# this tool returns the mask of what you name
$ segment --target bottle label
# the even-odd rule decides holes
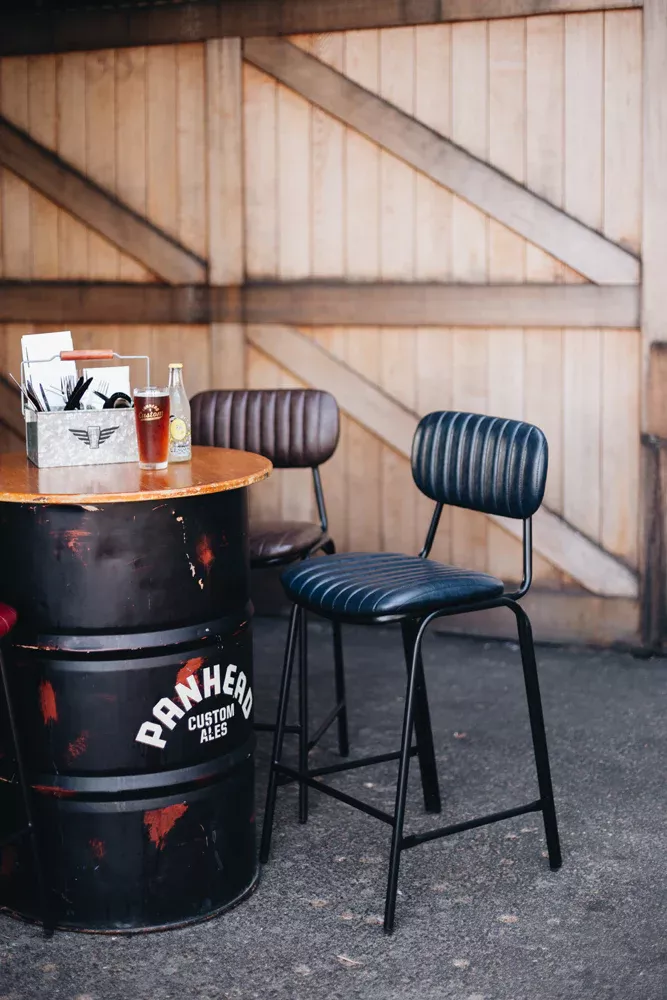
[[[172,441],[177,442],[181,442],[185,440],[187,436],[187,426],[184,420],[178,417],[172,417],[170,421],[170,436]]]

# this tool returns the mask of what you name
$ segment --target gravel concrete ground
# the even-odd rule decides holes
[[[395,935],[387,939],[381,928],[389,832],[384,825],[313,791],[310,823],[297,824],[295,789],[281,790],[273,856],[253,897],[219,919],[183,930],[130,937],[60,933],[46,942],[38,930],[0,915],[0,1000],[217,1000],[254,998],[288,1000],[417,1000],[663,1000],[667,995],[665,767],[666,753],[667,660],[638,660],[625,653],[543,647],[538,655],[565,861],[558,874],[548,870],[540,817],[534,814],[425,845],[403,855]],[[518,652],[514,644],[435,636],[427,642],[425,657],[447,823],[530,800],[536,791]],[[404,678],[399,633],[387,627],[345,629],[353,751],[382,752],[398,746]],[[257,701],[263,718],[272,714],[286,622],[267,618],[256,623]],[[386,810],[393,807],[395,764],[340,776],[338,784]],[[329,628],[323,623],[310,625],[314,715],[329,705],[331,684]],[[412,770],[408,829],[428,828],[429,820],[421,811],[417,769]],[[262,802],[270,737],[259,738],[259,798]],[[331,733],[314,756],[318,763],[336,760]]]

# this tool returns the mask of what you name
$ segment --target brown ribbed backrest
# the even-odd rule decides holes
[[[262,389],[258,390],[207,390],[196,395],[191,399],[193,444],[232,448],[258,453],[269,459],[276,468],[316,467],[330,458],[337,446],[339,434],[339,413],[336,401],[330,393],[309,389]]]

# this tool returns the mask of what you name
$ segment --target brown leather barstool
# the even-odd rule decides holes
[[[54,925],[45,882],[42,860],[33,814],[31,798],[31,790],[26,777],[8,673],[3,653],[0,650],[0,676],[4,698],[7,722],[13,745],[13,773],[7,773],[6,779],[9,783],[17,785],[21,797],[24,816],[24,826],[8,831],[3,831],[0,837],[0,851],[28,837],[31,848],[34,874],[45,936],[50,937],[53,933]],[[17,612],[8,605],[0,602],[0,639],[4,639],[17,622]]]
[[[327,516],[319,468],[335,451],[339,436],[339,409],[334,397],[326,392],[309,389],[262,389],[258,390],[210,390],[195,395],[191,401],[192,415],[192,440],[194,444],[240,449],[258,453],[269,459],[276,469],[311,468],[319,523],[275,520],[263,522],[251,521],[249,542],[251,566],[256,569],[299,562],[319,552],[335,554],[335,544],[329,534]],[[336,704],[310,738],[308,728],[307,643],[305,615],[300,630],[299,723],[285,730],[299,735],[299,758],[301,767],[307,767],[308,752],[333,723],[337,721],[339,753],[345,757],[349,750],[341,628],[339,623],[333,623],[334,672]],[[300,821],[307,820],[307,798],[305,786],[300,792]],[[259,730],[274,730],[274,725],[258,723],[255,728]]]

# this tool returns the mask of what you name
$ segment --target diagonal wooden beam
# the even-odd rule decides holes
[[[308,338],[291,328],[248,326],[247,337],[250,343],[308,384],[325,387],[335,395],[342,409],[401,454],[410,458],[412,441],[419,415],[407,408]],[[538,552],[593,593],[603,596],[636,598],[638,593],[638,577],[627,565],[580,532],[554,512],[543,505],[534,517],[535,548]],[[515,537],[520,538],[522,530],[521,521],[489,515],[491,519]]]
[[[207,278],[207,267],[205,262],[121,202],[4,118],[0,117],[0,163],[61,207],[104,236],[120,249],[129,254],[162,279],[174,284],[204,283]]]
[[[244,58],[303,97],[370,139],[594,282],[600,284],[633,284],[639,281],[639,261],[634,255],[554,206],[403,112],[290,43],[281,39],[257,38],[244,42]]]
[[[424,24],[636,7],[642,7],[642,0],[200,0],[187,3],[89,5],[87,9],[14,11],[9,3],[0,18],[0,56],[203,41],[215,38],[261,36]]]

